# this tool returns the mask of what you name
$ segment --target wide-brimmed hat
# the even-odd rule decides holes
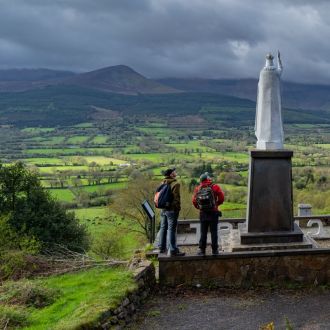
[[[169,176],[177,169],[175,168],[169,168],[164,171],[164,176]]]

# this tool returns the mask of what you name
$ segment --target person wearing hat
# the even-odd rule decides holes
[[[168,256],[184,256],[185,253],[180,252],[177,246],[176,239],[177,224],[179,213],[181,209],[180,190],[180,183],[176,179],[177,174],[175,168],[170,168],[164,171],[164,178],[163,183],[166,183],[170,185],[173,198],[169,206],[165,209],[161,209],[161,220],[159,236],[159,247],[160,253],[166,253],[167,235],[169,238],[168,243]]]
[[[216,184],[213,184],[212,180],[208,172],[204,172],[200,177],[200,185],[195,188],[192,200],[193,204],[196,208],[200,210],[200,217],[201,235],[199,243],[199,248],[198,255],[205,255],[206,248],[207,244],[207,236],[208,228],[210,228],[211,236],[212,255],[216,255],[219,253],[218,248],[218,220],[220,213],[218,209],[220,205],[224,202],[224,194],[220,186]],[[210,201],[207,201],[209,197]]]

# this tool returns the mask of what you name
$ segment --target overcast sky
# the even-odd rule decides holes
[[[278,0],[92,0],[0,0],[0,68],[32,68],[43,67],[79,71],[87,71],[111,65],[124,64],[149,77],[193,77],[216,78],[258,77],[259,72],[264,63],[265,54],[270,51],[275,52],[280,49],[284,66],[283,79],[293,81],[326,83],[330,84],[330,1]]]

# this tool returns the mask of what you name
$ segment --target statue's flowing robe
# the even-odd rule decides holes
[[[255,134],[257,138],[257,149],[283,149],[283,129],[281,111],[280,76],[283,68],[276,68],[273,66],[266,66],[261,71],[258,86],[258,91],[256,111],[255,130]]]

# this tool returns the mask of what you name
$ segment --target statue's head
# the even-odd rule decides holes
[[[269,52],[266,56],[266,59],[269,60],[273,60],[274,58],[272,54],[270,53]]]
[[[266,56],[266,62],[265,67],[274,67],[273,59],[274,59],[273,55],[270,53],[269,52]]]

